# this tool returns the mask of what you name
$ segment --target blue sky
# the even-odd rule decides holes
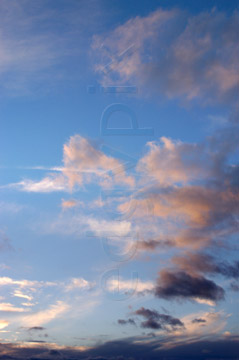
[[[0,6],[0,74],[1,80],[0,131],[0,323],[1,355],[7,354],[15,359],[26,359],[37,353],[38,359],[69,358],[74,354],[80,359],[116,359],[119,355],[124,359],[153,358],[204,359],[204,353],[210,358],[235,359],[238,346],[238,310],[239,270],[237,238],[239,219],[238,148],[238,3],[234,1],[88,1],[64,0],[56,1],[2,0]],[[221,346],[230,346],[231,352],[217,354]]]

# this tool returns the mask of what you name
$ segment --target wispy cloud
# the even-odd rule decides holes
[[[57,173],[50,173],[49,175],[38,181],[34,181],[30,179],[25,179],[19,182],[1,186],[1,188],[7,188],[27,192],[33,192],[46,193],[63,191],[70,192],[79,187],[84,188],[85,185],[94,182],[99,182],[99,185],[104,188],[110,188],[116,184],[132,187],[134,186],[134,178],[131,176],[127,176],[123,163],[119,160],[102,152],[96,144],[79,135],[75,135],[70,138],[63,148],[63,161],[64,165],[61,167],[53,167],[49,169]]]
[[[61,316],[69,309],[69,305],[61,301],[57,301],[57,303],[52,305],[47,309],[42,310],[35,313],[27,316],[23,318],[24,325],[29,327],[34,326],[37,324],[37,326],[41,326],[42,324],[46,324],[56,318]]]
[[[181,10],[168,10],[158,9],[143,17],[138,16],[129,20],[116,28],[108,34],[103,36],[95,36],[92,46],[94,56],[98,61],[95,66],[101,80],[105,84],[120,81],[125,84],[131,82],[142,88],[141,95],[159,94],[169,98],[180,98],[188,101],[219,102],[223,101],[229,103],[235,102],[235,95],[238,90],[239,75],[237,70],[238,64],[238,45],[235,35],[238,31],[238,12],[227,14],[214,9],[202,12],[193,16]],[[121,54],[133,44],[133,49],[124,56],[117,58],[117,54]],[[104,65],[109,63],[110,71],[104,71]]]
[[[0,328],[1,330],[8,326],[9,322],[5,320],[0,320]]]
[[[107,283],[107,287],[108,291],[112,292],[117,291],[121,291],[127,293],[133,291],[135,295],[136,294],[145,294],[150,293],[154,290],[155,285],[153,281],[143,281],[139,279],[135,282],[131,280],[128,280],[120,278],[118,279],[109,279]]]
[[[25,309],[27,308],[17,307],[10,303],[0,303],[0,311],[5,312],[24,312],[29,310]]]
[[[70,80],[73,78],[72,74],[69,70],[67,60],[71,59],[71,61],[77,56],[78,60],[82,58],[78,49],[83,45],[86,34],[84,27],[85,23],[82,18],[81,22],[76,21],[78,11],[82,14],[87,14],[88,8],[83,3],[79,4],[71,4],[65,12],[51,4],[39,3],[35,4],[28,0],[24,0],[20,2],[14,0],[10,3],[6,0],[2,0],[0,6],[1,13],[0,20],[0,74],[1,82],[0,91],[2,96],[19,96],[37,94],[45,94],[58,86],[64,78]],[[76,37],[79,47],[75,47],[72,40]],[[56,19],[59,19],[60,26],[58,27]],[[98,16],[97,10],[93,18]]]

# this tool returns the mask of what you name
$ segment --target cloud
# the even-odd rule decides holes
[[[189,185],[182,187],[171,187],[163,189],[158,189],[158,193],[154,192],[146,194],[147,198],[150,201],[152,209],[152,215],[167,219],[168,218],[177,218],[196,228],[202,228],[216,225],[219,222],[220,218],[226,221],[228,219],[232,219],[232,213],[228,212],[231,205],[233,212],[238,213],[238,194],[232,192],[232,189],[217,189],[201,186],[193,186]],[[145,200],[139,200],[137,205],[142,212],[142,215],[145,211]]]
[[[57,301],[56,304],[51,305],[49,308],[24,317],[23,319],[24,325],[30,327],[34,327],[37,323],[37,326],[41,326],[42,324],[46,324],[52,321],[52,320],[61,316],[69,309],[69,305],[68,305],[62,301]]]
[[[62,199],[62,203],[61,204],[62,208],[66,209],[75,207],[79,204],[78,203],[77,201],[73,199],[69,200],[66,200]]]
[[[65,291],[71,291],[77,289],[85,289],[87,290],[91,289],[94,285],[94,284],[82,278],[72,278],[68,284],[66,285],[65,286]]]
[[[238,176],[238,165],[231,162],[237,154],[238,134],[238,127],[233,124],[213,133],[214,135],[197,144],[184,143],[166,138],[162,138],[158,141],[148,143],[148,152],[139,160],[137,168],[145,185],[144,190],[139,193],[135,199],[135,211],[132,216],[131,220],[137,221],[142,234],[139,246],[142,250],[153,250],[166,246],[192,248],[197,249],[213,245],[225,244],[238,229],[238,224],[236,220],[239,215],[239,189],[237,180]],[[150,219],[160,225],[157,232],[155,225],[148,226],[144,223],[140,226],[146,216],[149,223]],[[123,201],[118,207],[122,212],[129,207],[128,201]],[[153,183],[148,183],[147,178],[153,178]],[[153,234],[149,229],[155,229]]]
[[[19,3],[17,0],[13,0],[10,4],[7,0],[2,0],[0,6],[0,80],[1,78],[0,90],[1,96],[27,96],[32,94],[45,96],[53,91],[65,81],[71,81],[76,79],[76,72],[68,65],[76,60],[79,64],[83,59],[83,54],[81,49],[86,47],[90,40],[90,31],[85,31],[89,23],[84,20],[89,17],[89,8],[88,4],[72,2],[66,5],[65,12],[61,8],[57,8],[53,5],[40,2],[36,4],[28,0],[24,0]],[[90,20],[90,28],[95,29],[96,20],[99,16],[99,10],[100,6],[94,0],[95,11]],[[82,21],[78,22],[79,14],[81,15]],[[76,40],[78,46],[74,45]]]
[[[21,288],[28,287],[33,289],[38,286],[51,286],[56,284],[52,282],[47,282],[23,279],[21,280],[16,280],[9,277],[0,277],[0,286],[13,285],[17,285]]]
[[[142,295],[145,294],[150,293],[154,290],[154,285],[153,281],[143,281],[139,279],[135,280],[136,281],[129,280],[125,280],[121,278],[117,279],[112,278],[107,281],[107,287],[108,291],[112,292],[117,291],[123,291],[127,293],[128,292],[132,291],[136,294]]]
[[[220,12],[214,9],[193,15],[181,10],[168,10],[158,9],[143,17],[138,16],[129,20],[103,36],[95,36],[92,47],[95,63],[95,70],[99,75],[100,80],[104,84],[115,82],[131,83],[142,88],[141,95],[160,95],[167,98],[180,98],[188,101],[199,100],[204,103],[215,102],[222,102],[231,103],[235,102],[239,79],[237,68],[239,51],[235,34],[239,31],[238,10],[230,13]]]
[[[201,318],[196,318],[192,320],[192,323],[206,323],[206,320]]]
[[[193,276],[185,272],[181,271],[175,272],[166,270],[162,270],[159,275],[155,289],[155,296],[159,298],[170,299],[176,299],[193,300],[196,298],[204,300],[217,301],[224,299],[224,289],[217,285],[212,281],[205,278],[201,276]]]
[[[135,320],[130,318],[126,320],[122,319],[118,319],[118,324],[123,325],[127,325],[128,324],[132,325],[136,325],[135,321],[133,321]]]
[[[145,321],[141,322],[141,327],[146,328],[155,329],[162,329],[168,331],[174,330],[175,328],[180,327],[184,327],[184,325],[181,320],[180,320],[169,315],[161,314],[154,310],[147,309],[143,307],[142,307],[134,312],[134,314],[138,316],[141,316],[146,319]]]
[[[118,238],[130,236],[129,235],[131,231],[131,222],[129,221],[112,221],[102,220],[95,218],[90,217],[85,219],[85,220],[89,227],[90,231],[92,231],[96,236],[113,237],[120,237]]]
[[[134,181],[132,177],[126,176],[124,168],[120,161],[110,156],[107,156],[92,143],[88,140],[79,135],[76,135],[71,137],[68,143],[64,145],[64,167],[63,172],[68,179],[70,188],[73,188],[76,184],[81,185],[92,181],[98,178],[102,185],[103,186],[110,186],[113,178],[116,183],[122,183],[129,186],[134,186]],[[108,176],[110,172],[111,176]]]
[[[61,167],[54,167],[50,169],[58,174],[52,173],[37,182],[30,179],[25,179],[19,182],[1,186],[1,188],[7,188],[27,192],[47,193],[56,192],[72,192],[73,189],[77,187],[83,187],[87,184],[94,182],[99,184],[99,186],[109,188],[116,184],[132,187],[134,186],[134,178],[131,176],[127,176],[124,168],[124,164],[119,160],[110,156],[108,156],[101,151],[97,145],[79,135],[73,135],[63,147],[63,161],[64,165]],[[62,206],[66,208],[76,204],[71,201],[72,203],[63,201]]]
[[[17,297],[19,297],[24,299],[28,299],[26,300],[30,301],[32,300],[32,296],[26,295],[28,294],[23,294],[21,291],[17,290],[14,292],[14,296]]]
[[[29,192],[44,193],[48,193],[56,191],[58,192],[61,191],[66,191],[66,185],[65,180],[62,176],[58,176],[52,175],[51,177],[47,177],[39,181],[25,180],[15,184],[12,184],[8,187],[12,188],[11,187],[21,190],[19,191]]]
[[[31,327],[27,330],[32,331],[40,331],[45,330],[45,328],[40,326],[35,326]]]
[[[43,15],[42,10],[38,6],[38,13],[33,14],[34,10],[30,3],[25,1],[21,3],[14,1],[10,5],[5,1],[1,1],[1,21],[0,52],[0,61],[1,69],[0,73],[1,81],[1,91],[10,94],[20,95],[20,93],[27,93],[33,87],[33,83],[41,84],[46,77],[46,72],[54,66],[59,60],[59,51],[57,49],[56,42],[59,46],[59,39],[49,32],[34,31],[38,23],[40,29],[44,16],[46,21],[50,13]],[[17,27],[17,32],[14,27],[13,24]],[[27,8],[31,11],[26,11]]]
[[[87,297],[87,293],[94,297],[94,292],[92,291],[95,287],[95,283],[86,280],[82,278],[72,278],[62,281],[49,282],[45,281],[32,281],[24,279],[20,280],[16,280],[6,277],[2,277],[0,280],[0,288],[5,288],[4,294],[6,295],[1,300],[5,302],[0,303],[0,311],[10,316],[10,313],[23,313],[18,316],[15,316],[14,322],[16,326],[33,327],[42,325],[62,316],[67,312],[69,318],[71,308],[74,309],[75,317],[79,312],[78,307],[80,303],[83,310],[84,306],[81,301],[81,296]],[[90,309],[94,304],[92,300],[88,299],[87,305]],[[22,302],[20,307],[16,298],[27,300],[27,302]],[[28,312],[27,316],[22,314]]]
[[[0,311],[5,312],[12,312],[16,313],[21,312],[25,312],[28,310],[24,308],[17,307],[10,303],[0,303]]]
[[[139,250],[146,251],[151,251],[153,252],[157,250],[158,247],[160,250],[164,249],[168,249],[173,247],[175,246],[175,242],[172,240],[164,239],[160,239],[160,238],[158,239],[150,239],[142,240],[138,241],[137,245],[137,249]]]
[[[133,253],[137,246],[137,232],[132,225],[130,221],[122,220],[124,221],[110,220],[106,220],[105,213],[99,212],[101,213],[92,216],[92,210],[87,217],[87,212],[75,211],[74,213],[70,212],[63,212],[55,219],[39,225],[39,230],[49,234],[73,235],[81,238],[86,237],[90,240],[93,238],[97,238],[100,240],[104,239],[103,244],[107,251],[123,255]]]
[[[209,339],[210,337],[217,336],[221,335],[225,329],[226,325],[227,325],[227,321],[230,316],[223,311],[214,311],[206,312],[199,311],[199,312],[190,314],[183,316],[181,320],[182,320],[185,326],[184,328],[177,328],[173,335],[175,344],[183,343],[183,341],[187,341],[187,339],[197,339],[197,340],[205,338],[205,336]],[[172,346],[171,338],[169,340],[167,346]]]
[[[0,320],[0,330],[1,330],[8,326],[9,324],[9,322],[5,320]]]
[[[193,342],[186,342],[178,344],[170,348],[164,348],[164,341],[156,338],[152,340],[148,338],[143,339],[135,337],[109,341],[102,344],[98,344],[89,349],[82,347],[65,347],[49,343],[44,344],[34,343],[15,344],[7,343],[1,345],[0,355],[3,356],[7,354],[10,358],[19,360],[42,359],[54,359],[59,356],[68,359],[73,358],[77,360],[127,360],[140,359],[144,360],[149,359],[157,359],[162,358],[166,359],[189,360],[193,359],[198,360],[204,360],[206,355],[208,359],[224,358],[229,360],[233,360],[237,357],[238,351],[238,338],[231,335],[226,338],[200,339]]]
[[[173,141],[171,138],[161,137],[159,141],[149,142],[146,144],[148,151],[140,160],[137,167],[139,172],[143,171],[147,173],[147,175],[154,177],[160,185],[170,185],[176,183],[185,184],[194,179],[198,180],[207,177],[212,170],[205,150],[203,144],[182,143],[181,141]]]
[[[21,289],[24,289],[31,292],[31,293],[35,293],[38,289],[51,287],[58,288],[64,291],[70,291],[76,289],[91,289],[95,284],[88,281],[83,278],[71,278],[67,280],[63,281],[53,281],[55,282],[46,281],[28,280],[26,279],[16,280],[9,277],[0,277],[0,286],[7,286],[18,287],[13,291],[13,296],[22,298],[26,299],[30,301],[32,300],[32,296],[28,294],[24,294]]]
[[[205,273],[214,274],[218,274],[223,276],[227,278],[239,278],[239,262],[235,261],[233,265],[232,265],[225,261],[217,260],[212,256],[208,254],[198,253],[191,253],[187,252],[184,256],[178,256],[173,258],[172,260],[177,266],[186,271],[190,272],[190,274]]]

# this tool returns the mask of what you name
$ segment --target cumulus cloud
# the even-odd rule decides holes
[[[167,231],[158,237],[155,231],[155,237],[144,237],[140,244],[141,248],[152,250],[165,245],[173,246],[199,248],[218,242],[223,241],[228,237],[237,232],[238,225],[236,220],[239,214],[239,196],[237,179],[238,175],[238,166],[230,161],[237,153],[238,135],[238,127],[233,125],[224,128],[202,142],[197,144],[183,143],[164,138],[159,141],[148,143],[149,150],[139,161],[137,169],[142,174],[142,178],[153,177],[154,185],[147,186],[135,199],[135,211],[133,215],[134,219],[138,218],[142,220],[149,213],[151,217],[160,221],[160,229],[163,229],[163,224],[171,224],[170,229],[167,225]],[[124,211],[129,205],[127,201],[119,204],[119,210]]]
[[[97,60],[95,67],[103,84],[118,80],[125,84],[131,82],[147,90],[146,95],[153,94],[159,94],[169,98],[182,98],[190,101],[195,99],[206,102],[218,102],[223,101],[231,103],[235,101],[235,96],[238,90],[239,75],[237,70],[239,49],[235,35],[239,31],[238,11],[228,14],[214,10],[202,12],[193,16],[182,11],[158,9],[143,17],[138,16],[117,27],[106,36],[95,36],[92,46],[94,56]]]
[[[134,180],[132,177],[126,176],[123,164],[118,160],[110,156],[105,155],[102,151],[95,146],[88,140],[79,135],[76,135],[71,137],[68,143],[64,145],[64,167],[63,172],[68,179],[70,188],[74,187],[75,184],[81,185],[98,178],[101,182],[103,186],[110,186],[113,177],[116,183],[124,183],[129,186],[134,185]],[[110,172],[111,176],[108,176]]]
[[[143,171],[152,176],[162,185],[170,185],[176,183],[186,183],[194,179],[205,178],[211,171],[208,161],[207,154],[203,150],[203,144],[197,144],[183,143],[180,141],[173,141],[171,138],[161,137],[159,142],[156,141],[147,143],[148,151],[144,157],[138,162],[138,171]]]
[[[139,250],[154,251],[158,249],[179,247],[189,249],[199,249],[209,247],[226,241],[237,232],[237,224],[234,218],[239,215],[239,195],[237,178],[238,172],[238,166],[231,161],[235,153],[239,139],[237,125],[233,124],[217,131],[214,135],[197,144],[185,143],[166,138],[148,144],[148,151],[138,162],[137,171],[146,187],[135,196],[136,211],[132,214],[131,221],[108,221],[104,219],[75,213],[68,218],[65,213],[52,227],[64,233],[81,233],[89,230],[95,236],[122,241],[122,237],[131,236],[131,231],[136,229],[140,234],[140,239],[138,245]],[[220,274],[226,277],[238,278],[238,263],[231,264],[221,261],[216,261],[212,256],[201,253],[195,255],[191,252],[186,259],[174,256],[173,263],[180,269],[166,270],[161,272],[155,288],[151,281],[146,284],[138,283],[137,293],[154,292],[157,297],[191,299],[201,302],[205,302],[211,305],[215,302],[224,298],[224,290],[213,281],[204,277],[203,272],[213,275]],[[122,163],[118,160],[103,153],[96,145],[79,135],[74,135],[64,146],[63,167],[58,169],[68,189],[94,182],[104,182],[104,176],[110,172],[108,179],[116,185],[119,181],[124,184],[133,184]],[[145,224],[143,220],[146,212],[157,221],[153,226]],[[123,212],[130,206],[123,196],[118,209]],[[68,208],[77,206],[77,200],[63,201],[62,206]],[[123,291],[132,290],[132,285],[124,281],[121,285]],[[112,280],[107,284],[112,292],[119,285]],[[147,186],[146,175],[153,178],[154,184]],[[163,230],[166,223],[166,231]]]

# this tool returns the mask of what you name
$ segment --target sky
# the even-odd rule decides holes
[[[57,0],[0,0],[0,306],[0,359],[88,359],[109,360],[160,359],[237,360],[239,352],[239,274],[238,241],[239,219],[239,176],[238,152],[239,134],[239,46],[238,42],[239,24],[238,2],[234,0],[203,1],[169,0]]]

